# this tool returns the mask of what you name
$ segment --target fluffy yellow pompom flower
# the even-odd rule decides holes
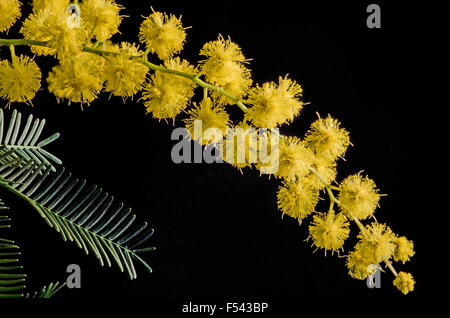
[[[0,61],[0,97],[4,98],[8,100],[8,105],[12,102],[22,102],[31,103],[31,102],[41,85],[41,71],[35,62],[27,56],[18,56],[20,57],[13,56],[12,63],[6,60]]]
[[[395,249],[393,257],[395,261],[400,261],[403,263],[407,262],[415,253],[414,250],[413,242],[409,240],[406,237],[402,236],[394,239],[393,243],[395,244]]]
[[[250,71],[243,65],[249,61],[245,58],[240,47],[229,39],[225,40],[220,34],[218,40],[206,43],[200,51],[200,55],[205,56],[205,60],[200,61],[200,70],[205,76],[207,81],[215,85],[219,86],[238,99],[243,97],[252,83],[250,76]],[[219,104],[228,104],[232,101],[227,97],[222,95],[214,91],[212,94]]]
[[[373,180],[366,177],[364,179],[359,173],[348,177],[340,184],[340,191],[338,197],[338,199],[341,203],[340,207],[343,213],[349,216],[353,216],[359,219],[365,219],[371,215],[372,215],[379,202],[380,196]]]
[[[151,53],[156,53],[161,60],[167,59],[178,53],[182,50],[186,37],[185,27],[184,29],[181,22],[181,16],[179,19],[173,15],[169,15],[159,12],[155,12],[152,8],[153,13],[142,22],[139,33],[139,40],[144,43]]]
[[[309,233],[316,247],[325,249],[325,254],[327,250],[336,251],[340,249],[349,235],[349,223],[345,215],[341,214],[336,214],[332,211],[328,213],[320,213],[314,216],[311,224],[309,227]]]
[[[368,259],[364,258],[358,250],[355,250],[348,254],[346,262],[346,265],[349,271],[349,275],[354,278],[362,280],[373,274],[376,270],[376,267],[372,266],[377,264],[372,264]]]
[[[131,97],[144,87],[143,86],[146,79],[146,75],[148,71],[148,67],[141,63],[129,57],[135,57],[141,55],[137,48],[134,44],[130,44],[126,42],[122,42],[119,53],[120,54],[107,56],[103,74],[105,81],[105,91],[110,92],[115,96],[127,97]]]
[[[283,178],[287,180],[293,180],[297,178],[301,178],[309,173],[309,167],[313,160],[313,156],[309,149],[306,148],[304,144],[299,138],[295,137],[287,136],[283,136],[280,140],[279,145],[279,149],[278,170],[274,174],[276,177]]]
[[[118,14],[122,7],[111,0],[83,0],[80,7],[81,8],[82,16],[85,26],[98,41],[103,42],[119,31],[118,28],[123,17]]]
[[[283,185],[279,187],[277,198],[278,208],[282,213],[294,218],[298,219],[299,223],[310,214],[314,211],[319,199],[319,194],[317,190],[309,186],[296,181],[283,181]]]
[[[76,55],[81,51],[87,38],[86,29],[73,27],[68,21],[70,13],[66,12],[58,13],[54,13],[48,10],[41,10],[30,15],[24,22],[20,31],[26,39],[42,41],[47,42],[49,47],[35,46],[31,46],[32,53],[33,52],[40,55],[57,55],[58,59],[62,59]]]
[[[37,12],[41,10],[48,10],[54,13],[60,13],[65,12],[70,3],[70,0],[33,0],[33,12]]]
[[[339,157],[343,156],[350,143],[349,134],[346,130],[340,127],[340,123],[335,119],[329,116],[324,119],[320,118],[312,124],[310,129],[304,139],[309,148],[310,148],[314,151],[315,155],[330,161],[336,160]]]
[[[302,87],[294,81],[291,80],[286,77],[279,77],[279,83],[277,84],[273,82],[265,83],[261,86],[254,87],[249,92],[247,102],[253,106],[245,114],[245,119],[251,121],[256,127],[272,128],[291,121],[299,113],[303,106],[302,101],[298,99],[302,94]]]
[[[242,168],[251,166],[251,164],[256,162],[258,150],[258,132],[254,128],[249,126],[246,122],[243,122],[231,129],[228,129],[222,144],[222,158],[224,161],[241,170]]]
[[[8,30],[17,20],[21,15],[21,3],[17,0],[0,0],[0,32],[2,32]]]
[[[191,139],[195,140],[204,145],[211,144],[209,143],[216,144],[221,141],[226,133],[227,128],[230,124],[229,115],[221,105],[214,105],[210,98],[206,98],[201,102],[199,106],[195,105],[192,109],[188,111],[189,117],[184,120],[186,127],[189,132]]]
[[[399,272],[397,278],[393,281],[393,285],[405,295],[414,290],[415,280],[414,282],[413,276],[409,273],[403,272]]]
[[[103,65],[102,58],[98,56],[88,53],[80,53],[79,55],[75,56],[71,62],[68,60],[59,65],[55,66],[49,74],[47,79],[49,91],[59,98],[68,99],[69,102],[84,103],[88,104],[95,99],[102,88],[103,80],[101,77]]]
[[[177,76],[159,71],[156,71],[151,77],[150,81],[145,85],[142,94],[147,113],[151,113],[154,118],[160,119],[173,119],[185,109],[190,99],[193,97],[196,84],[192,81],[184,77]],[[196,72],[195,67],[189,64],[186,60],[182,60],[178,57],[166,60],[164,64],[166,68],[190,74],[195,74]]]
[[[395,246],[394,242],[396,237],[394,233],[392,233],[391,229],[385,225],[376,222],[372,222],[371,224],[366,226],[364,231],[359,234],[358,237],[360,240],[355,247],[363,257],[373,264],[377,264],[383,261],[389,260],[393,255],[395,250]]]

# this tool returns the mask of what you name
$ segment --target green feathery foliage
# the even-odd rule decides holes
[[[0,144],[0,185],[26,201],[37,211],[47,224],[58,232],[64,241],[72,241],[87,254],[92,253],[99,261],[101,266],[111,267],[114,262],[122,272],[126,271],[130,279],[135,279],[137,275],[133,260],[137,260],[151,273],[151,268],[138,254],[154,250],[156,248],[143,246],[152,235],[155,230],[147,228],[147,222],[136,225],[136,215],[131,213],[131,208],[125,208],[123,203],[113,204],[115,198],[95,185],[88,188],[86,181],[73,178],[71,173],[66,172],[65,168],[61,167],[54,171],[53,166],[47,161],[32,157],[28,158],[16,153],[24,148],[12,147],[16,138],[12,138],[7,146]],[[45,154],[47,158],[57,158],[39,147],[47,144],[55,139],[53,134],[31,150],[35,153]],[[20,114],[14,110],[12,120],[17,124],[10,124],[9,127],[18,127]],[[18,128],[14,130],[13,136],[18,137]],[[32,139],[37,140],[38,136]]]
[[[48,286],[43,286],[40,291],[37,291],[32,294],[28,293],[24,294],[24,290],[26,289],[26,274],[22,273],[23,267],[20,263],[18,258],[21,254],[19,247],[14,241],[2,238],[0,238],[0,298],[50,298],[62,289],[67,284],[58,282],[49,284]],[[0,230],[10,228],[9,222],[11,219],[9,216],[2,213],[0,216]],[[9,209],[0,199],[0,211],[8,210]]]
[[[25,281],[26,274],[22,273],[23,266],[19,264],[18,256],[20,255],[19,247],[14,241],[3,238],[0,238],[0,298],[15,298],[24,297],[23,290],[26,288]],[[11,218],[3,213],[0,216],[0,231],[10,227]],[[8,209],[0,199],[0,212]]]
[[[53,282],[48,285],[43,286],[39,291],[35,291],[34,293],[27,293],[24,298],[50,298],[52,297],[63,288],[66,284],[66,283],[61,284],[60,282],[53,283]]]
[[[42,148],[59,138],[60,134],[56,133],[42,140],[40,140],[41,135],[46,122],[44,118],[44,120],[35,119],[33,123],[33,115],[29,115],[24,127],[21,130],[22,115],[15,110],[13,112],[8,126],[5,122],[4,114],[2,109],[0,109],[0,147],[1,151],[8,150],[14,150],[10,156],[22,158],[26,161],[32,159],[37,163],[44,163],[50,166],[54,172],[56,169],[53,164],[62,164],[61,160]],[[6,132],[3,130],[7,126]]]

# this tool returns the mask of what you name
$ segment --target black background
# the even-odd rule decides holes
[[[145,256],[155,272],[150,275],[139,265],[137,281],[131,281],[115,268],[103,270],[92,255],[85,256],[74,244],[63,242],[30,207],[1,190],[4,201],[13,208],[15,232],[11,235],[21,244],[25,269],[30,276],[29,286],[35,289],[47,281],[65,280],[67,265],[73,263],[81,265],[83,287],[79,290],[64,290],[54,300],[106,298],[151,301],[154,306],[168,302],[167,310],[180,311],[180,303],[207,299],[204,303],[247,300],[270,301],[275,311],[283,306],[299,307],[305,297],[336,298],[402,296],[392,285],[393,275],[388,271],[382,275],[381,289],[369,289],[364,282],[348,277],[344,260],[316,251],[305,241],[308,228],[287,217],[282,219],[276,204],[276,192],[280,181],[259,175],[256,169],[244,169],[243,174],[227,164],[173,164],[170,156],[172,123],[159,122],[146,115],[144,106],[135,99],[124,104],[121,99],[103,95],[82,111],[78,105],[58,104],[44,86],[34,100],[34,107],[12,104],[25,115],[31,113],[48,121],[44,136],[57,131],[63,136],[48,148],[63,160],[65,166],[76,175],[99,185],[134,208],[140,220],[149,220],[156,231],[149,243],[158,250]],[[191,26],[182,56],[194,63],[199,60],[198,53],[205,42],[217,39],[219,33],[238,43],[247,57],[252,59],[250,65],[254,82],[277,80],[278,76],[288,74],[304,87],[304,101],[311,102],[292,124],[281,128],[283,134],[302,136],[316,117],[316,112],[338,118],[350,132],[353,145],[338,166],[338,180],[362,170],[370,176],[384,194],[375,215],[379,221],[390,225],[394,232],[414,240],[417,255],[407,265],[397,264],[397,270],[412,272],[418,282],[412,297],[426,294],[426,278],[422,271],[425,248],[418,215],[422,213],[419,192],[414,171],[423,134],[418,123],[422,116],[415,110],[420,101],[409,98],[421,91],[416,79],[418,67],[417,20],[407,7],[378,1],[382,11],[382,29],[368,29],[366,23],[368,2],[360,1],[336,3],[297,1],[295,8],[290,1],[277,1],[273,3],[233,1],[210,2],[164,1],[138,2],[120,1],[127,8],[121,12],[127,16],[113,40],[136,42],[141,16],[150,14],[150,4],[155,10],[182,15],[184,26]],[[36,57],[44,78],[55,61],[50,58]],[[175,127],[182,126],[181,117],[175,123]],[[15,37],[15,27],[7,37]],[[239,118],[239,112],[232,111],[234,118]],[[352,226],[352,235],[357,234],[357,228]],[[354,242],[346,245],[348,251]],[[16,51],[28,52],[25,48]]]

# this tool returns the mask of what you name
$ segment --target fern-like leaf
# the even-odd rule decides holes
[[[131,213],[131,208],[125,208],[124,203],[114,204],[114,198],[102,189],[96,186],[87,187],[85,180],[76,179],[62,167],[55,172],[51,172],[51,168],[33,160],[26,161],[22,158],[12,158],[4,154],[0,159],[0,185],[6,188],[24,199],[34,207],[44,219],[50,227],[54,228],[61,236],[63,240],[73,242],[87,254],[92,253],[99,261],[101,266],[107,265],[111,267],[114,262],[122,272],[126,271],[131,280],[137,277],[136,271],[133,260],[136,260],[145,266],[148,271],[152,271],[151,267],[137,254],[154,250],[154,247],[141,247],[153,233],[153,229],[148,229],[146,222],[135,226],[135,215]]]
[[[22,273],[23,266],[19,264],[19,258],[20,254],[19,247],[14,241],[0,238],[0,298],[17,298],[24,297],[23,291],[26,289],[25,280],[26,274]],[[2,213],[0,216],[0,229],[9,228],[9,224],[10,218]],[[0,212],[8,209],[0,199]]]
[[[22,117],[21,113],[14,110],[12,114],[8,125],[6,122],[2,108],[0,111],[0,146],[4,152],[8,150],[14,150],[9,155],[14,158],[21,158],[26,161],[32,159],[37,163],[43,163],[51,167],[52,171],[56,170],[54,164],[61,164],[61,160],[43,148],[45,146],[59,138],[59,133],[55,133],[45,139],[41,139],[42,132],[45,125],[45,119],[41,120],[37,119],[33,120],[33,115],[29,115],[25,125],[21,127],[22,121]]]
[[[26,288],[26,274],[22,273],[23,266],[19,265],[19,258],[20,254],[19,247],[13,241],[1,238],[0,239],[0,298],[50,298],[63,288],[67,283],[62,284],[58,282],[49,284],[48,286],[44,286],[40,291],[33,294],[28,293],[24,294],[23,292]],[[6,215],[0,213],[0,229],[6,228],[10,227],[9,222],[11,219]],[[0,199],[0,211],[8,209]]]
[[[61,284],[60,282],[53,283],[53,282],[48,285],[43,286],[39,291],[35,291],[33,294],[29,293],[25,294],[25,298],[51,298],[65,286],[66,286],[66,283]]]

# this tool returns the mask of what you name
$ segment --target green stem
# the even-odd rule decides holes
[[[395,269],[391,263],[392,262],[390,262],[387,260],[385,260],[385,262],[388,267],[394,275],[395,276],[397,277],[398,275],[397,271]]]
[[[321,182],[325,185],[326,189],[331,201],[332,201],[338,204],[341,204],[339,200],[335,197],[332,191],[334,189],[339,189],[339,188],[332,186],[326,182],[323,178],[314,168],[310,166],[309,169],[312,173],[316,175]]]
[[[10,52],[11,54],[11,58],[12,60],[16,57],[15,52],[15,50],[14,45],[9,45]]]
[[[30,45],[47,46],[46,43],[47,42],[39,41],[24,39],[4,39],[0,38],[0,45],[10,46],[11,45]]]

